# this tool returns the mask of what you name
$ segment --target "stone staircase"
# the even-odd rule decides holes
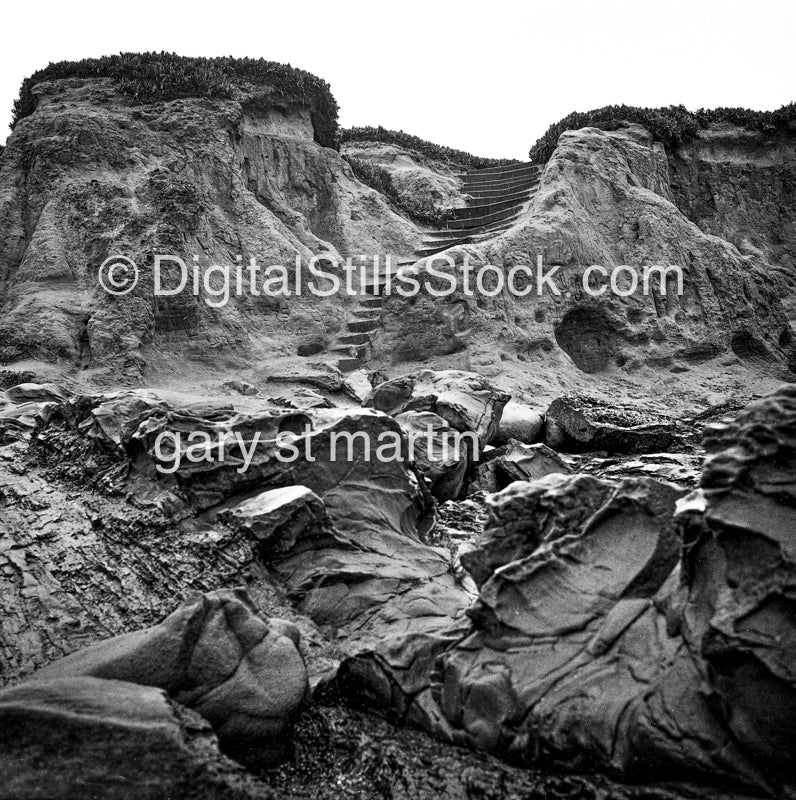
[[[519,218],[532,198],[538,186],[541,166],[527,162],[503,167],[494,167],[473,171],[459,176],[463,182],[462,192],[468,195],[467,206],[451,211],[443,229],[426,231],[421,248],[415,254],[418,259],[434,255],[454,246],[482,241],[497,235],[511,227]]]
[[[337,367],[344,373],[351,372],[362,367],[369,356],[371,341],[371,334],[381,326],[383,299],[380,295],[383,284],[372,284],[365,287],[365,293],[360,298],[358,307],[353,311],[352,317],[347,324],[347,330],[338,336],[336,341],[330,348],[329,352],[338,356]]]
[[[454,246],[484,241],[512,227],[527,208],[538,187],[541,169],[538,165],[528,162],[509,166],[487,168],[460,175],[463,185],[462,192],[468,195],[467,206],[451,211],[444,228],[425,231],[422,245],[415,253],[415,258],[399,262],[388,269],[382,267],[372,275],[372,282],[364,286],[358,305],[347,324],[347,330],[339,336],[328,352],[338,357],[337,367],[345,374],[364,367],[370,355],[372,333],[381,327],[384,290],[394,273],[420,259],[440,253]]]

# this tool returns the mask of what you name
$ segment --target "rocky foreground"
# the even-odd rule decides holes
[[[424,370],[371,386],[365,374],[344,378],[327,369],[333,389],[300,392],[288,403],[260,395],[245,413],[223,400],[180,404],[147,390],[78,395],[56,384],[9,384],[0,401],[0,573],[3,577],[0,664],[6,688],[0,692],[0,795],[14,798],[307,797],[796,797],[792,773],[796,703],[793,534],[796,529],[796,391],[790,384],[727,417],[724,407],[679,423],[579,396],[561,396],[543,412],[525,407],[475,373]],[[351,445],[343,459],[329,457],[340,438]]]
[[[0,799],[7,798],[578,798],[794,797],[796,469],[794,135],[792,124],[765,128],[718,117],[677,146],[622,118],[560,133],[518,198],[513,180],[485,186],[460,175],[473,157],[390,131],[337,143],[336,104],[326,83],[283,66],[243,60],[203,65],[234,80],[221,91],[180,83],[196,66],[175,56],[126,54],[99,62],[53,65],[25,82],[13,131],[0,157]],[[480,236],[447,244],[449,294],[389,292],[374,267],[333,297],[239,291],[217,304],[223,270],[241,262],[292,266],[303,280],[316,257],[368,267],[373,256],[420,280],[432,276],[426,227],[503,193],[515,217]],[[612,291],[594,295],[582,281],[587,265],[679,268],[682,291],[635,285],[627,271]],[[501,277],[538,261],[556,272],[556,291],[466,290],[466,265]],[[157,255],[196,261],[193,290],[164,295],[154,290]],[[102,266],[120,255],[136,264],[140,280],[122,295],[102,288]],[[142,60],[162,72],[142,97],[112,64],[136,75]]]

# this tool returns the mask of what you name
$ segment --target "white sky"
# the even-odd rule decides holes
[[[525,158],[530,145],[553,123],[573,110],[582,111],[612,103],[652,106],[682,103],[689,108],[727,106],[773,109],[796,99],[796,3],[791,0],[546,0],[542,2],[419,0],[291,0],[223,3],[138,0],[129,3],[83,0],[4,3],[0,44],[0,141],[4,140],[11,105],[23,78],[52,61],[92,57],[123,51],[167,50],[187,55],[226,55],[262,57],[307,69],[328,81],[340,106],[341,125],[380,124],[479,155]]]

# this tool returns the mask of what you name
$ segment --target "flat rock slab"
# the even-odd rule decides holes
[[[496,389],[484,378],[476,373],[453,370],[437,371],[423,370],[380,384],[374,389],[372,402],[375,409],[394,416],[405,411],[430,411],[436,413],[458,431],[476,433],[482,448],[493,439],[498,427],[503,409],[509,399],[509,395]]]
[[[543,435],[544,415],[540,410],[510,399],[505,406],[494,438],[492,442],[496,447],[508,444],[510,440],[515,440],[525,444],[532,444],[540,441]]]
[[[625,479],[620,484],[586,475],[553,475],[531,482],[517,482],[487,499],[489,514],[483,537],[461,558],[481,589],[468,613],[470,628],[455,625],[435,635],[388,642],[342,663],[336,686],[345,696],[364,698],[445,739],[508,758],[610,772],[632,782],[697,780],[702,785],[785,798],[796,798],[793,770],[796,709],[794,613],[796,505],[796,389],[790,385],[750,406],[736,418],[708,427],[705,438],[707,457],[699,489],[686,497],[683,488],[648,478]]]
[[[529,481],[538,479],[550,474],[571,474],[572,469],[555,451],[543,444],[525,445],[515,439],[503,446],[489,451],[483,454],[477,471],[477,484],[479,489],[487,493],[500,491],[515,481]]]
[[[245,772],[243,768],[220,753],[210,725],[197,714],[172,702],[163,690],[124,682],[87,677],[75,677],[46,681],[34,681],[0,691],[0,794],[16,800],[183,800],[271,800],[273,793]]]
[[[554,448],[566,451],[605,451],[609,453],[630,453],[635,454],[667,451],[676,441],[676,426],[668,421],[644,422],[644,416],[630,410],[613,409],[606,407],[593,407],[577,398],[558,398],[551,403],[545,414],[545,443]]]
[[[471,462],[472,448],[459,432],[453,428],[441,416],[429,411],[407,411],[394,416],[404,430],[412,446],[415,464],[429,483],[429,488],[433,496],[440,501],[455,499],[460,493],[468,467]]]

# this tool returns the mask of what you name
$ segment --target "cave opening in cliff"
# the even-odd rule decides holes
[[[595,373],[606,369],[611,361],[612,349],[611,323],[604,311],[598,307],[577,306],[565,314],[560,323],[555,327],[554,331],[557,344],[567,353],[578,368],[587,373]]]

